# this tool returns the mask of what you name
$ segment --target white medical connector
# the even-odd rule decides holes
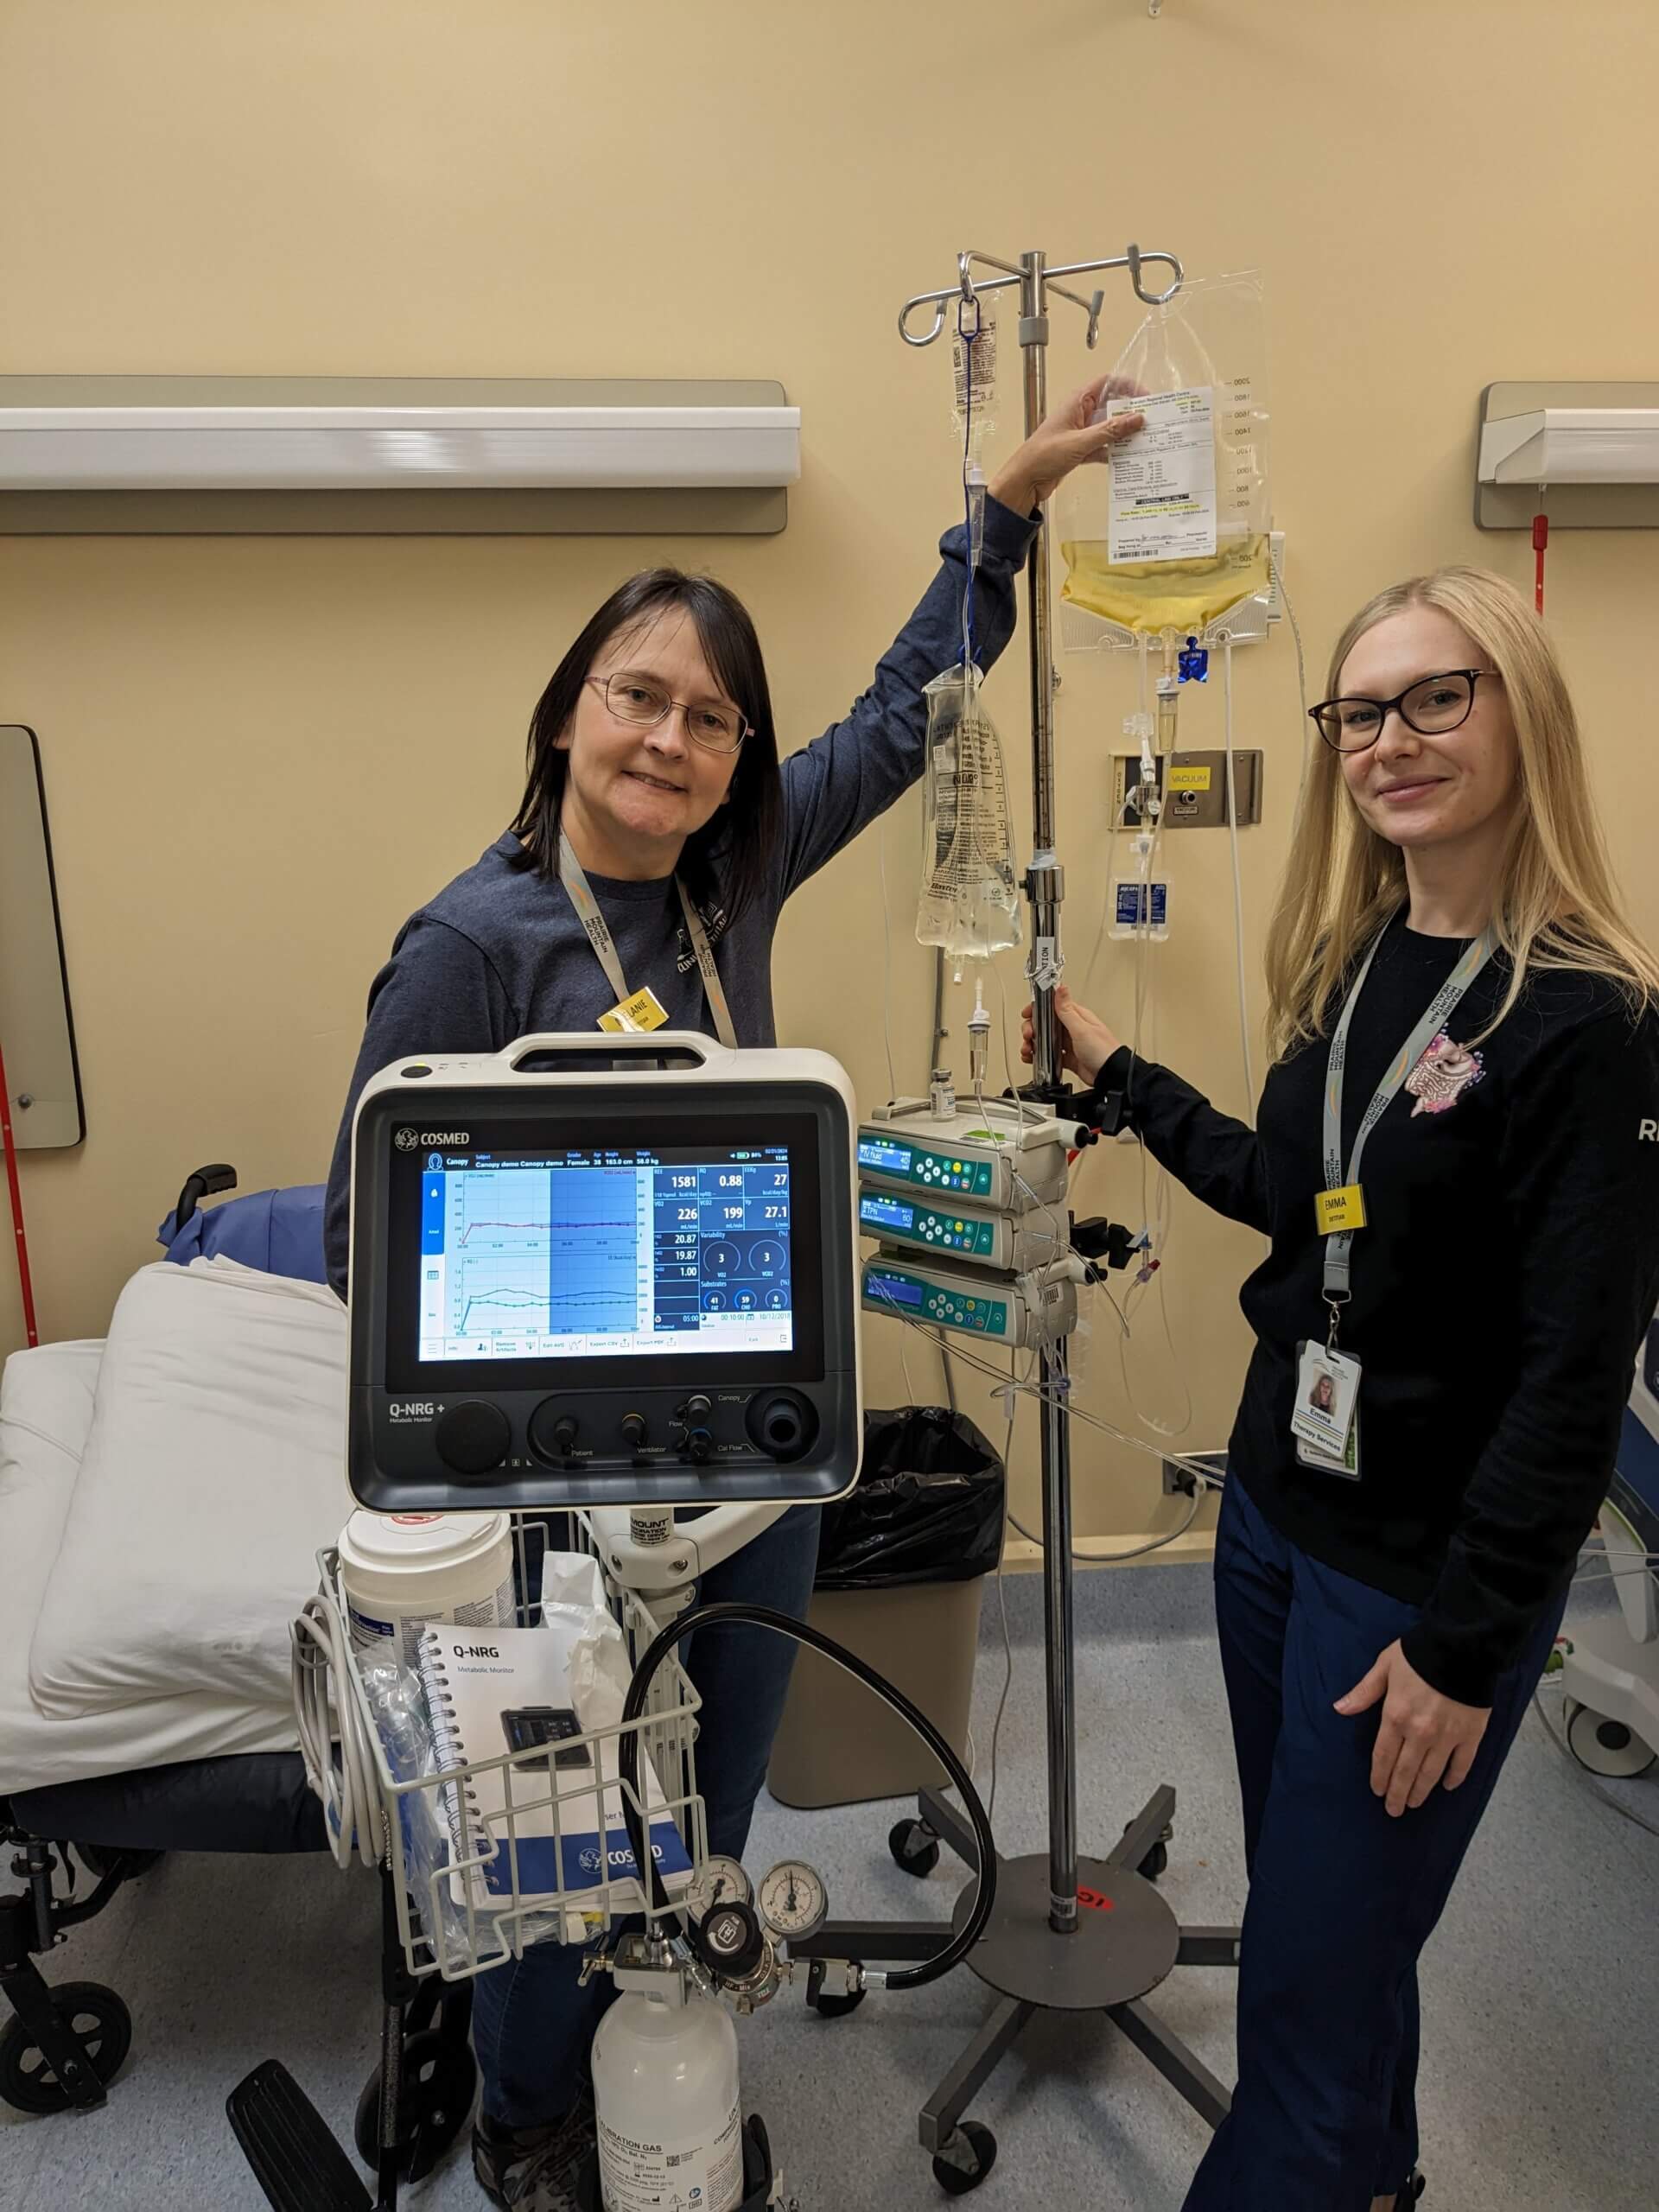
[[[988,1073],[990,1015],[983,1002],[982,981],[976,980],[975,1007],[969,1021],[970,1085],[977,1094],[982,1092]]]

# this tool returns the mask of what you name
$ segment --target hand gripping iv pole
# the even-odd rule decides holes
[[[1153,1885],[1163,1866],[1176,1802],[1173,1787],[1160,1787],[1103,1859],[1078,1855],[1068,1352],[1063,1338],[1044,1349],[1041,1433],[1049,1833],[1046,1855],[999,1863],[995,1911],[968,1964],[1000,1999],[975,2040],[920,2114],[920,2140],[953,2195],[983,2181],[997,2152],[990,2131],[962,2115],[1039,2009],[1103,2012],[1212,2126],[1230,2107],[1224,2086],[1141,2001],[1178,1965],[1236,1967],[1238,1929],[1181,1927]],[[1062,1077],[1052,994],[1058,982],[1064,877],[1055,850],[1053,671],[1047,512],[1044,509],[1027,564],[1033,748],[1033,857],[1025,883],[1033,918],[1033,1081],[1021,1095],[1064,1114],[1071,1094]],[[972,251],[959,255],[957,285],[906,301],[898,323],[906,343],[925,347],[944,332],[950,304],[1017,285],[1027,435],[1046,415],[1049,297],[1055,295],[1084,309],[1093,347],[1104,292],[1085,300],[1057,281],[1126,267],[1138,298],[1158,306],[1180,289],[1182,269],[1173,256],[1131,246],[1121,257],[1050,268],[1041,250],[1024,253],[1017,264]],[[973,1867],[976,1851],[966,1821],[938,1791],[925,1791],[917,1821],[901,1822],[891,1840],[900,1865],[925,1874],[936,1861],[940,1840]],[[809,1947],[827,1957],[843,1955],[850,1940],[858,1957],[924,1958],[940,1949],[950,1929],[935,1924],[883,1923],[853,1929],[830,1923]],[[1152,262],[1167,265],[1175,281],[1162,293],[1146,289],[1141,272]],[[912,315],[931,306],[931,327],[912,332]],[[974,1896],[971,1884],[956,1909],[958,1928]],[[1000,272],[976,282],[975,265]]]

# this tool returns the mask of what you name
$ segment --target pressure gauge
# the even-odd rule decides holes
[[[823,1923],[828,1915],[827,1889],[820,1874],[802,1861],[785,1861],[774,1867],[762,1880],[759,1898],[760,1916],[771,1933],[784,1940],[801,1940],[814,1935]]]
[[[753,1902],[753,1887],[743,1866],[734,1858],[717,1855],[709,1858],[685,1893],[685,1905],[692,1919],[699,1924],[716,1904],[736,1902],[747,1904]]]

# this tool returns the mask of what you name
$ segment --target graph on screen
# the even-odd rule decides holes
[[[789,1350],[793,1343],[790,1162],[786,1147],[590,1149],[561,1154],[433,1154],[420,1180],[420,1357],[444,1361],[599,1357],[695,1351]]]
[[[632,1332],[639,1322],[640,1242],[636,1173],[630,1168],[569,1167],[449,1176],[446,1245],[452,1256],[447,1287],[448,1335],[490,1347],[493,1339],[519,1340],[531,1328],[538,1337]]]

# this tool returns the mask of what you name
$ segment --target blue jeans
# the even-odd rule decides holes
[[[614,1991],[606,1975],[579,1989],[582,1948],[547,1943],[480,1976],[474,1983],[474,2041],[483,2078],[483,2109],[492,2120],[516,2129],[536,2126],[563,2116],[581,2094],[594,2032]],[[772,1630],[725,1626],[696,1634],[681,1653],[702,1705],[696,1752],[697,1786],[706,1806],[709,1852],[741,1857],[785,1703],[797,1646]],[[817,1506],[791,1509],[762,1536],[706,1573],[699,1594],[702,1602],[749,1602],[804,1618],[816,1575],[821,1515]]]
[[[1418,2158],[1414,2089],[1419,2051],[1418,1959],[1442,1911],[1559,1629],[1566,1591],[1497,1687],[1485,1732],[1468,1777],[1455,1792],[1438,1787],[1422,1805],[1393,1820],[1369,1784],[1381,1707],[1346,1719],[1332,1708],[1419,1616],[1419,1610],[1313,1560],[1270,1526],[1234,1476],[1225,1484],[1214,1562],[1217,1623],[1243,1796],[1249,1896],[1243,1931],[1237,2011],[1238,2088],[1186,2196],[1185,2212],[1367,2212],[1373,2197],[1401,2190]]]

